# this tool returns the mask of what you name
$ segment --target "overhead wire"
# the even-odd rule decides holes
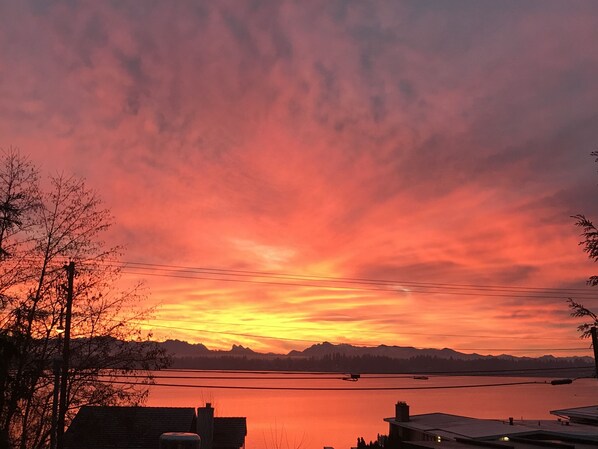
[[[333,376],[331,372],[329,377],[300,376],[269,376],[266,377],[262,376],[229,376],[225,375],[221,376],[181,376],[159,375],[152,375],[151,379],[174,379],[195,380],[193,379],[201,380],[205,379],[214,380],[291,380],[344,380],[339,375]],[[116,376],[110,375],[104,375],[100,374],[100,377],[134,378],[147,378],[147,375],[121,374],[117,374]],[[412,376],[407,376],[403,378],[412,378]],[[400,377],[392,377],[396,379]]]
[[[233,269],[209,267],[192,267],[188,266],[150,263],[126,260],[106,259],[101,260],[95,259],[82,259],[78,263],[92,262],[99,265],[105,265],[125,269],[132,268],[144,270],[156,270],[170,272],[189,272],[193,273],[257,277],[265,277],[292,280],[312,280],[345,283],[368,284],[394,286],[398,284],[407,286],[411,285],[430,288],[465,289],[498,291],[503,292],[554,293],[567,295],[573,292],[577,295],[590,295],[587,299],[598,299],[598,295],[589,293],[588,289],[580,288],[529,287],[520,286],[464,283],[428,282],[411,281],[399,279],[382,279],[351,277],[341,277],[317,275],[309,275],[266,271]],[[220,278],[216,280],[224,280]]]
[[[586,369],[594,369],[594,365],[590,364],[588,365],[582,365],[566,367],[544,368],[493,369],[485,370],[481,369],[475,370],[441,371],[403,371],[395,373],[365,373],[361,375],[367,378],[381,378],[408,375],[447,375],[451,375],[480,374],[488,374],[497,373],[501,374],[508,373],[531,372],[541,372],[568,371]],[[223,373],[228,374],[232,372],[246,374],[250,374],[268,376],[272,374],[277,375],[288,375],[288,376],[309,374],[310,376],[314,376],[338,374],[347,374],[347,372],[306,371],[299,371],[269,370],[265,371],[247,370],[214,370],[196,369],[174,368],[169,368],[158,370],[158,372],[204,373]]]
[[[169,273],[141,272],[133,271],[123,268],[123,274],[127,274],[139,276],[147,276],[199,280],[203,280],[252,284],[270,285],[290,287],[304,287],[336,290],[359,291],[375,291],[396,293],[441,294],[459,296],[475,296],[498,297],[529,299],[563,299],[564,294],[558,294],[554,293],[546,294],[531,294],[505,293],[489,293],[485,291],[481,292],[457,291],[450,292],[439,290],[418,290],[416,289],[402,290],[395,288],[360,287],[352,286],[338,285],[310,284],[302,282],[278,282],[253,279],[219,278],[203,276],[195,276]],[[591,297],[584,296],[579,299],[598,299],[595,295]],[[389,287],[393,287],[391,284],[385,284]]]
[[[188,375],[152,374],[151,379],[214,380],[332,380],[346,380],[347,372],[307,372],[263,371],[211,370],[169,369],[156,371],[158,372],[175,373],[197,373],[197,375]],[[360,373],[360,380],[381,379],[412,379],[416,376],[423,375],[435,377],[453,377],[463,375],[489,374],[524,373],[545,373],[587,370],[594,370],[592,365],[581,366],[548,368],[531,368],[509,369],[453,371],[421,371],[394,373]],[[147,379],[148,375],[134,374],[100,374],[100,377],[134,378]],[[217,373],[224,373],[218,377]]]
[[[279,337],[259,335],[247,333],[234,332],[230,332],[216,331],[204,329],[188,328],[154,324],[149,324],[145,322],[138,321],[137,323],[143,326],[164,328],[168,329],[205,333],[240,336],[252,338],[274,340],[299,342],[310,343],[321,343],[321,340],[313,340],[296,338],[286,337]]]
[[[336,289],[385,291],[398,292],[402,291],[396,289],[397,285],[406,287],[411,286],[428,289],[429,290],[417,290],[411,289],[407,292],[420,293],[438,293],[451,294],[447,290],[458,290],[453,294],[466,295],[482,294],[486,296],[499,296],[523,298],[552,298],[559,299],[565,296],[574,296],[581,299],[592,300],[598,300],[598,295],[592,294],[586,289],[576,288],[525,287],[521,286],[456,283],[440,283],[382,279],[342,277],[285,273],[251,270],[241,270],[207,267],[195,267],[128,261],[107,260],[102,263],[122,268],[123,273],[141,276],[149,276],[172,277],[205,280],[256,283],[270,285],[298,286]],[[288,280],[297,281],[315,281],[319,284],[308,284],[304,282],[275,282],[252,279],[231,279],[229,276]],[[322,282],[345,284],[374,285],[394,288],[381,288],[353,287],[345,285],[321,285]],[[190,276],[179,273],[187,273],[203,275],[228,276],[224,277]],[[500,295],[492,292],[507,293],[511,294]],[[162,273],[149,273],[156,270]],[[473,289],[473,293],[466,292]],[[134,270],[143,270],[142,273]]]
[[[201,267],[192,267],[175,265],[155,264],[127,261],[122,261],[123,266],[129,265],[142,266],[167,269],[172,269],[176,271],[181,271],[211,272],[227,274],[235,273],[238,275],[244,274],[249,276],[270,277],[289,279],[322,280],[347,283],[356,283],[361,284],[365,283],[380,284],[402,284],[424,286],[431,286],[457,288],[490,289],[527,291],[528,290],[535,291],[572,292],[570,291],[587,292],[587,289],[575,288],[566,289],[556,288],[531,287],[496,285],[470,284],[446,283],[436,283],[396,280],[364,278],[338,277],[315,275],[307,275],[244,270]],[[592,296],[598,299],[597,295]]]
[[[587,291],[583,289],[566,289],[531,287],[470,284],[433,283],[398,280],[359,278],[350,278],[282,273],[250,270],[241,270],[146,263],[144,262],[107,260],[102,263],[119,264],[124,274],[140,276],[148,276],[260,284],[284,286],[352,290],[380,291],[395,293],[401,293],[396,284],[403,286],[415,285],[425,290],[407,289],[407,293],[446,294],[472,296],[488,296],[535,299],[540,298],[561,298],[575,291],[577,298],[581,294],[584,299],[598,299],[598,296],[587,296]],[[251,338],[318,343],[321,340],[264,336],[249,333],[214,331],[179,328],[177,329],[240,336]],[[502,351],[584,351],[586,348],[455,348],[459,350]],[[279,282],[278,279],[296,281],[300,282]],[[152,326],[166,328],[167,326],[155,324]],[[330,283],[335,285],[322,284],[321,282]],[[192,275],[181,274],[190,272]],[[240,280],[239,276],[245,276]],[[485,336],[480,338],[490,338]]]
[[[450,389],[481,388],[541,384],[545,385],[551,383],[547,381],[522,381],[520,382],[507,382],[487,384],[476,384],[437,386],[394,387],[284,387],[262,386],[224,385],[207,385],[185,384],[156,383],[152,384],[143,383],[144,386],[159,387],[182,388],[218,389],[241,390],[300,391],[389,391],[412,390],[431,390]],[[97,380],[99,382],[104,383],[130,385],[138,385],[138,383],[111,380],[109,381]]]

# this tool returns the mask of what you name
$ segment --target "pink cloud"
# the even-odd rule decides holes
[[[576,245],[578,239],[569,215],[592,210],[594,171],[588,153],[596,147],[595,108],[598,92],[594,82],[598,60],[586,43],[596,41],[595,5],[581,4],[572,9],[559,3],[494,5],[484,2],[447,10],[440,2],[367,5],[348,2],[257,3],[254,7],[236,2],[127,3],[119,5],[83,2],[71,4],[51,3],[38,10],[31,4],[4,4],[0,13],[0,146],[18,145],[48,172],[65,171],[82,175],[100,192],[117,219],[110,239],[127,247],[125,259],[160,264],[452,284],[515,285],[526,287],[577,287],[593,269]],[[500,298],[434,292],[382,292],[225,281],[145,276],[162,319],[177,327],[177,316],[210,317],[220,330],[245,329],[245,333],[321,340],[473,347],[505,344],[473,337],[502,326],[523,339],[508,341],[512,347],[525,347],[547,321],[556,324],[553,333],[567,342],[575,338],[575,322],[563,327],[564,299]],[[171,330],[155,328],[157,335],[177,335],[223,347],[233,342],[250,343],[259,349],[299,347],[300,343]]]

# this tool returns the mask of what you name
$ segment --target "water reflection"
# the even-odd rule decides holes
[[[225,373],[201,371],[190,372],[162,371],[158,375],[167,375],[171,378],[157,378],[157,384],[188,385],[190,387],[152,386],[147,406],[197,406],[211,401],[216,410],[216,416],[246,416],[248,427],[246,447],[250,449],[288,448],[321,449],[325,446],[332,446],[336,449],[347,449],[356,444],[357,437],[362,436],[367,441],[375,439],[378,433],[387,433],[387,426],[382,419],[394,415],[394,405],[399,400],[409,402],[412,415],[438,411],[481,418],[553,419],[548,410],[598,404],[598,382],[594,379],[580,379],[569,385],[550,385],[550,379],[512,377],[430,376],[426,379],[415,379],[411,376],[394,377],[361,375],[358,381],[348,382],[341,380],[348,375],[329,374],[279,373]],[[504,386],[452,389],[422,389],[389,391],[379,390],[363,390],[359,388],[411,388],[534,382],[547,382]],[[237,387],[262,388],[323,388],[316,391],[294,390],[244,390]],[[342,387],[342,390],[325,390]]]

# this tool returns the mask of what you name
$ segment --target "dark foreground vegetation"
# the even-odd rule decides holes
[[[112,222],[110,214],[94,191],[88,188],[83,180],[62,175],[41,179],[37,168],[17,150],[0,150],[0,448],[36,449],[63,448],[64,430],[80,406],[88,405],[139,404],[146,397],[152,371],[167,366],[168,360],[163,349],[148,340],[140,329],[130,324],[144,318],[145,312],[128,312],[144,298],[136,286],[121,289],[119,264],[115,263],[121,249],[108,246],[103,239]],[[118,383],[119,376],[134,369],[138,375],[133,382]],[[136,346],[128,345],[127,340],[136,340]]]

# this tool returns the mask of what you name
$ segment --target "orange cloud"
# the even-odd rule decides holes
[[[480,286],[581,289],[592,268],[576,245],[578,238],[569,216],[578,212],[595,213],[595,175],[588,153],[595,148],[598,58],[587,43],[597,39],[596,6],[582,3],[573,8],[557,2],[496,4],[484,2],[447,9],[442,2],[370,4],[346,2],[259,3],[197,2],[104,4],[91,2],[5,4],[0,7],[0,146],[19,146],[47,171],[71,171],[84,177],[101,193],[117,219],[110,240],[127,247],[126,261],[238,271],[214,272],[128,270],[127,280],[145,279],[152,293],[147,304],[157,304],[156,320],[146,324],[157,336],[183,338],[220,349],[237,342],[261,350],[288,350],[321,341],[471,348],[487,353],[514,352],[521,354],[585,346],[576,340],[574,320],[568,320],[563,293],[536,295],[510,288],[496,293]],[[385,284],[338,284],[324,277],[390,280]],[[576,293],[591,307],[598,307],[598,296],[584,290]],[[292,274],[291,279],[261,275],[257,272]]]

